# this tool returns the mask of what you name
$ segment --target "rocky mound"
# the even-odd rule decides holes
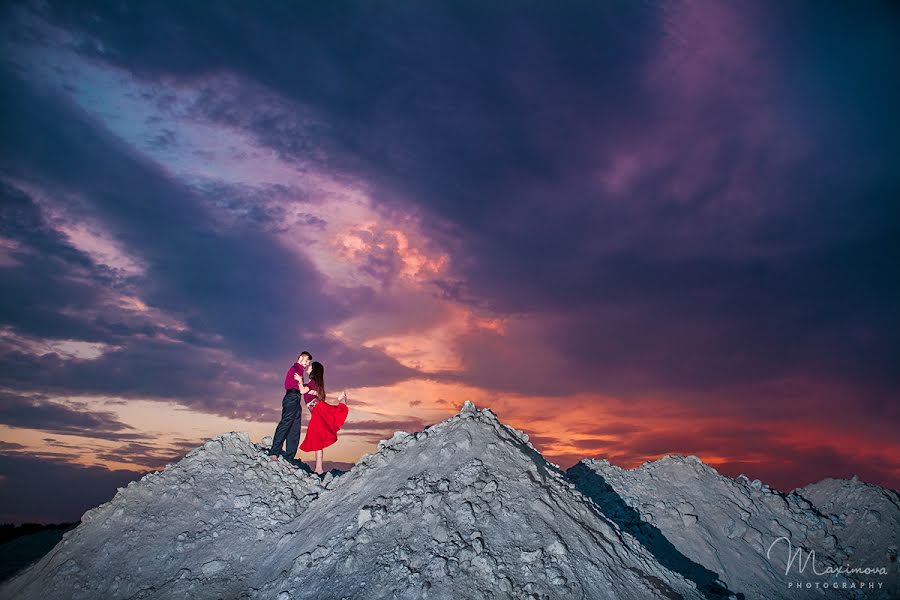
[[[835,540],[834,554],[842,564],[865,565],[871,566],[888,565],[890,570],[885,589],[888,598],[900,598],[900,566],[897,561],[900,538],[900,496],[896,491],[865,483],[855,477],[851,480],[830,478],[793,490],[808,500],[831,522]]]
[[[281,462],[268,463],[246,434],[228,433],[206,443],[163,471],[151,473],[121,489],[111,501],[85,513],[79,526],[65,535],[60,543],[44,558],[0,589],[1,598],[95,598],[190,597],[184,592],[201,583],[204,597],[229,597],[234,589],[232,581],[246,579],[256,571],[254,548],[283,529],[325,489],[318,479]]]
[[[285,591],[285,598],[325,598],[310,582],[328,581],[328,598],[447,598],[701,598],[695,583],[660,565],[632,536],[624,534],[532,447],[525,434],[500,423],[489,409],[478,411],[468,402],[458,415],[415,434],[400,432],[380,445],[380,452],[364,457],[351,471],[330,483],[328,500],[316,502],[288,528],[297,535],[297,543],[286,544],[290,551],[277,552],[260,572],[272,575],[256,580],[258,597],[273,597]]]
[[[605,460],[583,460],[566,471],[579,490],[593,499],[607,516],[644,543],[663,564],[683,572],[692,565],[718,574],[728,587],[747,598],[810,598],[823,596],[846,598],[894,598],[889,582],[897,575],[865,575],[841,573],[822,575],[829,567],[834,571],[848,564],[847,531],[832,517],[820,511],[820,501],[831,497],[832,490],[824,488],[813,503],[797,490],[786,495],[770,488],[758,480],[751,481],[742,475],[733,479],[720,474],[694,456],[667,456],[632,470],[621,469]],[[885,549],[896,542],[898,509],[887,501],[881,510],[885,515],[893,511],[892,533],[883,536],[869,530],[871,546]],[[861,507],[874,506],[872,497],[847,496],[848,501]],[[790,562],[788,549],[796,558]]]
[[[398,432],[345,473],[323,479],[283,462],[268,462],[265,446],[253,444],[245,434],[229,433],[208,442],[174,465],[121,489],[111,501],[86,513],[79,524],[45,557],[0,588],[1,599],[280,599],[483,598],[683,599],[807,597],[785,589],[775,561],[767,561],[762,553],[770,537],[778,533],[814,547],[828,547],[828,536],[843,533],[822,523],[831,520],[798,494],[783,496],[756,482],[726,479],[694,458],[668,457],[633,471],[623,471],[603,461],[584,461],[566,473],[542,458],[523,433],[500,422],[490,409],[478,410],[468,401],[457,415],[417,433]],[[833,597],[854,597],[848,591]]]
[[[528,443],[525,434],[501,424],[493,413],[466,403],[458,415],[415,434],[400,432],[339,477],[320,479],[281,462],[267,462],[264,447],[252,444],[245,434],[228,433],[193,451],[180,462],[121,489],[111,501],[85,514],[80,524],[50,554],[2,587],[0,598],[32,599],[175,598],[417,598],[421,597],[512,598],[704,598],[696,582],[661,565],[638,541],[611,522]]]

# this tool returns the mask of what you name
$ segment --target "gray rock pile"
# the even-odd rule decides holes
[[[806,500],[798,493],[784,496],[755,483],[725,478],[694,458],[670,457],[627,472],[601,461],[584,461],[566,473],[542,458],[525,434],[500,422],[492,411],[466,403],[457,415],[417,433],[398,432],[344,474],[320,478],[283,462],[268,462],[265,445],[254,445],[245,434],[228,433],[191,452],[179,462],[120,489],[111,501],[94,509],[47,556],[0,588],[1,599],[235,599],[528,598],[651,599],[776,598],[785,593],[775,565],[760,557],[770,535],[786,533],[815,547],[826,548],[828,535],[843,536],[847,531],[822,525],[824,506]],[[882,506],[882,519],[897,518]],[[846,513],[843,503],[831,507]],[[867,546],[855,541],[858,553]]]
[[[831,555],[837,557],[841,564],[866,565],[890,565],[892,569],[891,577],[884,579],[890,584],[885,586],[886,598],[900,598],[900,569],[897,562],[900,533],[900,496],[896,491],[865,483],[855,477],[851,480],[827,478],[794,491],[812,503],[818,511],[828,519],[832,539],[826,538],[826,547]]]
[[[579,489],[597,503],[603,513],[642,542],[665,565],[684,573],[691,568],[715,573],[732,589],[749,598],[836,598],[896,598],[897,567],[889,558],[889,547],[896,549],[900,512],[896,492],[865,484],[868,494],[837,494],[831,505],[826,502],[841,486],[827,484],[831,479],[785,495],[743,475],[733,479],[722,475],[695,457],[670,455],[628,471],[603,460],[584,459],[566,472]],[[823,509],[845,511],[844,504],[856,505],[860,521],[878,511],[889,524],[885,533],[862,527],[845,528],[833,515],[823,513]],[[890,567],[888,575],[840,573],[840,566],[847,564]],[[851,540],[862,550],[852,561],[844,545]],[[856,535],[869,537],[869,545],[854,540]],[[838,572],[825,576],[820,574],[830,569]]]

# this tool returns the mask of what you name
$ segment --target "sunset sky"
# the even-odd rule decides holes
[[[900,12],[888,2],[625,1],[522,2],[4,2],[0,17],[0,522],[77,520],[84,510],[111,498],[116,489],[227,430],[247,431],[255,441],[272,434],[279,415],[285,372],[303,349],[325,364],[327,389],[349,391],[350,419],[324,457],[344,469],[397,430],[414,431],[453,415],[467,399],[527,433],[546,458],[565,468],[588,456],[631,468],[666,454],[695,454],[724,474],[759,478],[781,491],[834,475],[900,488],[900,116]]]

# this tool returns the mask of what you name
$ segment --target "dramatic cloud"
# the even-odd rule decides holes
[[[153,470],[161,470],[168,464],[177,463],[185,454],[202,445],[204,441],[196,440],[186,440],[182,439],[175,442],[174,446],[164,448],[154,445],[137,442],[129,442],[118,447],[113,451],[106,453],[98,453],[97,458],[101,460],[107,460],[115,462],[127,462],[137,464]]]
[[[683,0],[607,3],[579,1],[562,4],[450,3],[290,5],[17,2],[0,8],[0,274],[0,382],[7,428],[64,435],[141,435],[95,451],[98,462],[132,455],[134,465],[160,465],[183,449],[163,432],[118,427],[134,402],[176,403],[195,414],[240,419],[250,424],[276,420],[283,373],[302,348],[325,363],[329,391],[349,388],[357,399],[344,446],[358,454],[396,429],[414,430],[456,411],[466,398],[493,407],[563,465],[591,453],[631,465],[667,452],[693,453],[732,470],[744,467],[784,487],[851,470],[897,487],[898,464],[871,467],[871,457],[896,455],[900,296],[895,266],[900,258],[900,118],[900,21],[889,3],[817,6]],[[75,395],[126,402],[116,414],[69,405]],[[776,457],[793,452],[790,467]]]
[[[120,422],[112,413],[88,411],[83,405],[72,405],[68,406],[48,401],[44,398],[29,398],[4,393],[0,397],[0,424],[15,427],[37,427],[43,431],[61,434],[117,440],[140,440],[143,436],[134,432],[132,427]]]

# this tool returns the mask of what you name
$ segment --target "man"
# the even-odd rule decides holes
[[[300,433],[302,413],[300,386],[307,381],[307,372],[312,360],[311,354],[304,350],[287,372],[284,386],[286,391],[282,403],[282,412],[281,419],[276,427],[269,455],[269,460],[277,460],[282,453],[282,445],[286,443],[285,457],[292,463],[300,443]],[[296,375],[300,376],[299,381]]]

